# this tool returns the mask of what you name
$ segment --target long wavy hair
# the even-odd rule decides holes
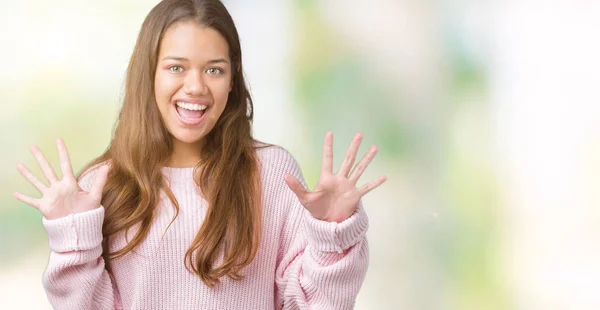
[[[242,278],[240,271],[256,258],[261,236],[261,190],[256,145],[251,133],[251,126],[253,115],[253,103],[244,81],[241,49],[238,34],[233,21],[223,4],[217,0],[164,0],[151,10],[142,26],[127,70],[123,102],[114,131],[112,140],[105,153],[90,163],[83,171],[87,171],[98,164],[110,163],[111,169],[103,192],[102,203],[105,209],[103,229],[103,256],[110,271],[110,261],[128,253],[144,240],[148,234],[159,199],[158,193],[163,191],[175,206],[176,212],[172,222],[179,213],[179,206],[161,170],[167,163],[172,151],[172,138],[161,118],[154,94],[154,82],[160,44],[164,33],[174,23],[191,21],[218,31],[225,39],[229,46],[232,71],[232,87],[225,109],[212,130],[205,138],[200,161],[194,169],[194,181],[204,195],[209,207],[203,224],[185,255],[185,265],[188,270],[198,275],[207,286],[214,287],[222,276],[228,276],[236,280]],[[125,247],[112,253],[108,249],[108,238],[138,225],[139,229]],[[216,266],[220,257],[222,263]]]

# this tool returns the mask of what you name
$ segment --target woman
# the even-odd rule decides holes
[[[112,141],[105,153],[91,163],[79,178],[74,177],[67,149],[62,140],[57,140],[62,176],[59,180],[39,149],[31,149],[50,185],[45,185],[20,163],[17,168],[27,180],[43,194],[39,200],[15,192],[17,199],[38,209],[43,215],[43,225],[49,235],[50,257],[43,281],[50,303],[58,309],[351,309],[366,273],[368,261],[367,230],[368,220],[359,199],[385,181],[383,177],[356,189],[357,181],[378,150],[374,147],[353,167],[362,136],[356,135],[338,172],[332,173],[332,133],[325,135],[321,175],[315,189],[307,192],[297,161],[282,148],[257,142],[251,136],[252,101],[245,85],[238,33],[226,8],[217,0],[164,0],[149,13],[143,24],[128,68],[124,100]]]

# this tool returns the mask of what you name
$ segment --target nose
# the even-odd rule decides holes
[[[184,84],[183,89],[185,93],[191,96],[196,96],[205,95],[207,91],[207,87],[204,79],[204,75],[197,70],[194,70],[189,72],[186,76],[184,80]]]

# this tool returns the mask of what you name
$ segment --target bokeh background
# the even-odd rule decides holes
[[[424,0],[225,0],[241,34],[245,66],[255,103],[255,137],[284,146],[298,159],[310,186],[318,179],[322,137],[327,130],[334,130],[337,166],[355,132],[364,132],[363,152],[374,143],[381,148],[378,156],[366,173],[363,182],[385,174],[390,180],[364,199],[370,218],[371,265],[355,309],[516,309],[531,310],[574,309],[600,309],[600,132],[600,5],[599,1]],[[76,170],[100,154],[108,144],[119,107],[125,69],[143,18],[158,1],[0,0],[0,10],[0,307],[4,309],[50,309],[40,280],[48,259],[47,240],[39,212],[11,198],[15,190],[38,195],[14,168],[21,161],[39,174],[39,169],[27,149],[37,143],[56,166],[55,138],[65,138]]]

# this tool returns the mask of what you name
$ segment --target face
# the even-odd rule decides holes
[[[232,86],[232,75],[228,44],[218,31],[205,27],[193,22],[181,22],[171,25],[165,32],[160,46],[155,81],[155,98],[163,120],[173,139],[173,143],[176,153],[178,149],[185,148],[200,151],[205,136],[211,131],[224,109]]]

